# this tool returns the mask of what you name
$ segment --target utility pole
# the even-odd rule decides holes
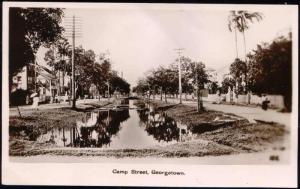
[[[177,51],[178,55],[178,61],[179,77],[179,97],[180,99],[179,104],[182,104],[182,91],[181,76],[181,54],[183,50],[186,50],[183,48],[177,48],[179,49],[175,49],[173,50]]]
[[[71,92],[72,108],[76,108],[76,100],[75,81],[75,38],[81,37],[81,33],[82,34],[79,27],[81,27],[81,23],[78,23],[78,17],[77,20],[74,14],[71,18],[72,19],[68,18],[66,19],[70,19],[65,21],[66,36],[64,37],[71,37],[72,41],[72,53],[71,62],[72,66],[71,87]]]

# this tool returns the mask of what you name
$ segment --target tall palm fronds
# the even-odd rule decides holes
[[[238,18],[236,14],[236,11],[230,11],[230,15],[228,17],[228,27],[230,32],[232,32],[234,29],[235,34],[235,38],[236,50],[236,58],[238,58],[238,49],[237,45],[238,47],[237,42],[237,30],[236,32],[237,28],[238,21],[237,17]]]
[[[232,10],[234,11],[230,11],[230,13],[228,17],[228,23],[229,31],[235,30],[236,49],[237,52],[237,41],[236,30],[237,30],[243,34],[244,44],[245,56],[245,60],[246,58],[246,47],[245,30],[249,29],[249,20],[252,24],[254,21],[254,20],[259,21],[263,19],[263,14],[259,12],[249,12],[244,10],[240,10],[236,11]],[[238,55],[237,53],[237,57],[238,59]]]

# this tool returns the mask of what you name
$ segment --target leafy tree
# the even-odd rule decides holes
[[[291,111],[292,78],[292,43],[291,38],[279,37],[270,44],[265,43],[256,47],[258,48],[248,55],[249,59],[249,79],[250,89],[254,92],[259,94],[263,93],[276,94],[280,94],[284,96],[284,102],[287,110]]]
[[[167,94],[171,94],[173,95],[178,93],[178,68],[176,62],[166,67],[161,66],[156,69],[149,71],[146,78],[139,79],[137,86],[132,89],[136,92],[140,93],[144,93],[152,88],[154,85],[157,90],[154,91],[160,91],[161,96],[160,98],[162,101],[162,96],[164,92],[165,98],[166,103],[167,101]],[[193,91],[194,86],[196,86],[200,89],[204,89],[204,84],[208,83],[208,76],[205,70],[205,66],[202,62],[196,63],[197,62],[192,62],[190,58],[186,57],[181,57],[182,67],[182,85],[184,93],[189,93]],[[202,104],[201,99],[197,98],[200,100],[199,104]],[[202,92],[199,90],[198,96]]]
[[[91,73],[92,74],[91,77],[92,84],[96,86],[98,94],[99,94],[99,101],[100,99],[100,94],[104,92],[106,87],[107,81],[106,79],[105,81],[104,74],[102,69],[102,65],[100,63],[96,62],[95,62],[93,67],[91,68],[93,69]]]
[[[232,78],[237,79],[243,76],[244,75],[246,75],[247,71],[247,66],[245,62],[239,59],[235,59],[235,60],[230,66],[230,74],[234,77]]]
[[[205,70],[205,64],[202,62],[192,62],[191,65],[191,74],[190,76],[192,80],[192,83],[200,89],[204,89],[204,85],[209,82],[208,77],[208,75]]]
[[[222,81],[221,92],[221,93],[225,94],[228,93],[228,88],[230,87],[231,90],[233,90],[233,88],[235,85],[235,80],[231,78],[227,77]]]
[[[88,94],[90,87],[93,82],[93,78],[95,70],[95,58],[96,56],[93,50],[86,50],[81,47],[83,46],[78,46],[80,47],[76,47],[74,52],[75,54],[75,60],[74,58],[75,66],[75,83],[77,90],[77,95],[83,96],[84,94]],[[71,67],[71,65],[68,66]]]
[[[164,92],[166,92],[166,84],[167,80],[165,72],[165,68],[161,66],[159,67],[153,72],[153,76],[155,79],[155,84],[159,90],[160,94],[160,100],[162,100],[163,91]]]
[[[242,82],[245,82],[246,84],[247,78],[247,64],[243,61],[239,59],[235,59],[235,60],[230,66],[230,73],[233,77],[237,86],[236,92],[238,93],[236,94],[242,94],[246,92],[246,85],[245,88],[242,86]]]
[[[109,90],[109,94],[112,94],[112,88],[109,88],[108,85],[110,82],[111,74],[112,76],[111,64],[109,60],[109,59],[104,58],[100,58],[100,61],[103,63],[96,64],[98,67],[96,71],[95,73],[94,71],[94,82],[96,85],[99,91],[99,93],[101,93],[105,94],[106,93],[104,92]]]
[[[64,83],[66,74],[67,75],[71,75],[72,68],[71,65],[71,46],[66,38],[61,38],[54,44],[56,44],[58,59],[57,65],[57,69],[61,72],[62,72],[62,84],[63,88],[62,92],[64,93],[65,91],[65,87],[64,89],[65,84]]]
[[[66,61],[69,60],[70,60],[71,54],[71,47],[68,41],[65,38],[61,38],[51,45],[49,49],[45,54],[44,60],[46,61],[48,65],[55,69],[57,71],[65,71],[69,74],[67,75],[71,75],[71,66],[70,61]]]
[[[212,82],[211,80],[208,84],[208,89],[210,94],[216,94],[219,88],[218,83],[214,81]]]
[[[140,78],[137,83],[137,85],[133,88],[133,92],[137,92],[139,95],[142,94],[144,95],[147,90],[149,90],[149,86],[146,80],[147,79],[141,78]]]
[[[195,87],[196,85],[197,93],[198,111],[199,112],[203,111],[204,110],[202,98],[202,90],[204,89],[204,85],[209,82],[208,77],[208,75],[205,70],[205,64],[201,62],[192,62],[191,65],[191,71],[192,71],[190,76],[192,80],[192,84],[193,83]]]
[[[146,81],[149,87],[148,86],[149,90],[149,99],[151,94],[153,95],[153,100],[155,97],[155,93],[156,93],[159,86],[159,84],[157,80],[157,78],[155,78],[155,70],[153,69],[154,70],[150,70],[146,75]]]
[[[185,94],[185,98],[187,98],[186,95],[188,93],[192,93],[194,88],[191,81],[192,68],[191,70],[192,60],[190,58],[186,57],[182,56],[184,57],[181,57],[181,63],[182,79],[182,89]]]
[[[116,91],[120,92],[122,94],[129,94],[130,90],[130,84],[122,78],[120,77],[116,74],[112,74],[112,76],[110,80],[112,90],[114,91],[112,92]]]
[[[10,8],[9,11],[9,77],[9,82],[10,90],[11,92],[12,81],[12,77],[21,71],[23,67],[35,61],[35,55],[40,46],[48,46],[57,40],[61,35],[63,29],[60,25],[63,14],[62,9],[56,8]]]
[[[170,94],[175,95],[173,94],[178,94],[179,89],[178,82],[179,81],[178,74],[178,68],[171,65],[166,69],[165,76],[165,94],[169,93]]]

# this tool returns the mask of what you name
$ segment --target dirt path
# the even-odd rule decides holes
[[[16,107],[9,108],[9,115],[12,116],[19,116],[19,114],[18,109],[19,108],[21,115],[29,115],[35,112],[42,111],[44,111],[56,109],[63,109],[70,108],[71,106],[68,102],[64,102],[62,103],[42,104],[41,103],[38,107],[38,110],[33,109],[31,106],[32,105],[27,105]],[[76,102],[76,106],[78,110],[82,110],[92,108],[96,108],[104,106],[110,104],[106,99],[102,99],[100,102],[98,99],[89,99],[85,100],[79,100]]]
[[[266,121],[279,123],[285,125],[287,130],[290,130],[291,124],[291,113],[285,113],[279,112],[273,109],[268,109],[267,111],[263,110],[259,107],[255,107],[239,106],[235,105],[219,104],[213,104],[209,102],[204,102],[204,105],[208,110],[221,111],[225,113],[230,113],[243,117],[247,119],[251,122],[254,122],[254,120],[262,120]],[[196,102],[192,101],[183,101],[183,104],[188,105],[194,107],[196,107]],[[177,99],[176,99],[169,100],[173,103],[177,103],[180,101]]]

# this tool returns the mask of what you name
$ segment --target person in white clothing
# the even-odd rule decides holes
[[[32,108],[38,110],[38,108],[39,98],[38,93],[33,93],[31,96],[33,97],[33,101]]]

